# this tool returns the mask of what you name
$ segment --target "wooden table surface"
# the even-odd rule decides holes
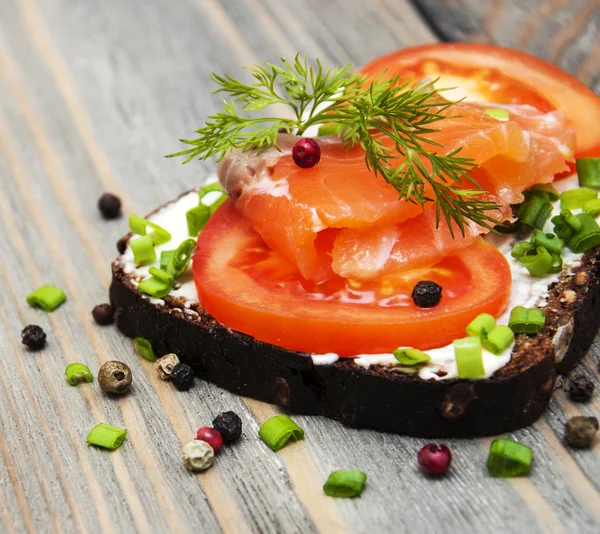
[[[105,301],[116,240],[126,231],[126,219],[104,222],[96,211],[96,199],[106,190],[122,196],[125,212],[143,213],[199,183],[215,167],[195,162],[184,167],[161,156],[179,148],[177,138],[191,133],[219,104],[219,97],[210,94],[208,70],[240,75],[241,66],[303,52],[328,64],[361,63],[403,46],[439,40],[490,41],[521,48],[553,61],[596,89],[600,81],[600,3],[596,0],[414,0],[86,0],[0,0],[0,458],[0,532],[398,532],[425,533],[554,532],[600,532],[600,442],[588,451],[573,452],[562,445],[564,420],[576,414],[599,415],[599,400],[576,406],[558,390],[544,419],[512,436],[535,448],[535,465],[530,478],[494,479],[486,475],[485,463],[490,439],[448,440],[456,459],[451,474],[440,480],[428,480],[418,472],[414,457],[424,440],[349,429],[324,418],[297,416],[296,421],[305,429],[306,439],[275,454],[256,438],[259,424],[280,409],[256,401],[240,398],[203,381],[186,394],[159,380],[151,364],[136,357],[131,343],[113,327],[97,327],[89,314],[94,305]],[[221,410],[233,410],[242,416],[245,436],[237,445],[225,448],[212,469],[197,476],[184,471],[180,447]],[[70,388],[63,377],[66,364],[81,360],[94,371],[109,358],[127,362],[135,373],[132,394],[116,401],[100,393],[97,383]],[[359,500],[337,500],[324,496],[321,487],[330,470],[347,468],[365,470],[369,485]],[[113,454],[85,446],[88,429],[102,421],[128,428],[126,443]],[[25,295],[44,282],[63,287],[70,300],[51,315],[26,306]],[[50,337],[47,349],[38,353],[26,352],[20,342],[20,330],[29,323],[41,324]],[[598,342],[580,370],[596,377]]]

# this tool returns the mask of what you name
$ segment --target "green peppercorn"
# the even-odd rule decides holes
[[[124,394],[129,390],[132,380],[132,374],[130,368],[124,363],[117,361],[108,361],[101,366],[98,375],[98,380],[100,387],[104,392],[112,394]]]
[[[575,416],[569,419],[565,427],[565,440],[570,446],[578,448],[588,448],[599,428],[599,423],[596,417]]]

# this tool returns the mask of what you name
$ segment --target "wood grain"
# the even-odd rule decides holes
[[[89,310],[104,300],[115,242],[125,230],[125,220],[106,222],[97,215],[96,200],[104,190],[121,195],[126,212],[145,212],[199,183],[215,166],[197,163],[183,167],[161,156],[177,148],[177,137],[188,135],[219,105],[219,97],[210,93],[209,70],[241,75],[241,65],[304,52],[329,64],[361,63],[401,46],[434,41],[440,28],[444,37],[492,40],[546,53],[593,85],[599,55],[595,29],[597,10],[590,2],[553,0],[549,2],[419,2],[419,11],[409,1],[309,0],[294,3],[275,0],[95,0],[5,0],[0,3],[0,194],[0,277],[4,283],[0,299],[0,532],[463,532],[597,532],[600,527],[600,448],[575,452],[561,446],[565,418],[577,413],[598,414],[599,402],[580,407],[569,403],[559,391],[544,421],[513,435],[536,448],[536,465],[531,478],[514,481],[490,479],[484,471],[489,440],[452,440],[456,464],[449,478],[429,481],[416,470],[415,456],[423,440],[352,430],[323,418],[296,416],[307,438],[275,455],[255,436],[260,423],[279,409],[259,402],[240,398],[202,381],[186,394],[159,380],[151,364],[138,359],[128,341],[113,328],[94,325]],[[245,437],[237,444],[224,449],[211,471],[195,476],[185,471],[180,460],[180,446],[220,411],[230,409],[241,414]],[[76,360],[87,364],[94,372],[109,358],[127,362],[135,373],[132,394],[120,399],[107,398],[95,384],[70,387],[64,379],[64,366]],[[331,469],[360,468],[369,474],[368,488],[359,500],[336,500],[325,497],[320,489]],[[86,432],[100,420],[127,428],[129,438],[112,454],[85,446]],[[24,296],[44,282],[65,288],[69,301],[52,315],[27,307]],[[48,347],[40,353],[27,352],[20,343],[20,330],[28,323],[40,324],[49,335]],[[440,21],[432,28],[420,13]],[[505,32],[518,18],[520,31]],[[590,362],[582,370],[596,377]]]
[[[478,0],[413,0],[421,14],[431,25],[442,39],[452,41],[489,42],[524,50],[556,64],[578,77],[585,83],[598,91],[598,62],[600,47],[600,3],[596,0],[527,0],[523,1],[491,0],[483,2]]]

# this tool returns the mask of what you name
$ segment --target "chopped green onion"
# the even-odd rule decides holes
[[[482,344],[488,351],[496,355],[500,355],[514,343],[514,333],[508,326],[502,325],[498,325],[488,333],[486,338],[483,339]]]
[[[358,496],[363,490],[367,480],[367,476],[364,472],[352,470],[353,471],[335,471],[331,473],[323,487],[324,493],[329,496],[334,497],[350,498]]]
[[[72,363],[67,366],[65,370],[65,374],[66,378],[70,385],[75,386],[80,382],[84,381],[88,383],[93,382],[93,376],[89,368],[85,365],[81,363]]]
[[[477,378],[485,375],[483,364],[481,344],[481,338],[472,336],[453,341],[459,378]]]
[[[196,238],[209,219],[211,214],[209,207],[203,205],[199,205],[187,211],[186,216],[189,236]]]
[[[586,252],[600,244],[600,228],[593,217],[585,213],[581,213],[576,216],[581,224],[581,229],[571,236],[568,242],[568,244],[572,251],[576,253],[581,253]]]
[[[552,202],[559,200],[560,195],[556,189],[550,184],[536,184],[530,188],[530,191],[534,192],[536,195],[541,196]]]
[[[552,274],[561,272],[563,268],[563,261],[562,257],[558,254],[551,254],[552,259],[553,261],[551,266],[548,272],[548,274]]]
[[[337,135],[337,127],[335,123],[328,123],[320,126],[318,130],[317,136]]]
[[[126,430],[104,423],[100,423],[90,430],[86,440],[88,444],[112,450],[119,448],[125,440],[127,432]]]
[[[497,119],[495,120],[505,121],[509,120],[510,115],[508,109],[500,108],[486,108],[482,110],[484,113],[492,118]]]
[[[411,348],[399,348],[393,351],[393,355],[400,364],[407,366],[414,366],[426,363],[430,361],[431,357],[427,354],[417,349]]]
[[[564,209],[560,211],[560,216],[564,218],[565,221],[573,230],[578,231],[582,229],[582,224],[578,217],[569,210],[568,209]]]
[[[160,299],[168,295],[172,288],[174,283],[174,277],[163,270],[152,267],[149,270],[151,277],[139,283],[138,288],[141,291],[153,297]]]
[[[166,269],[167,272],[177,278],[183,274],[186,270],[196,249],[197,244],[194,239],[185,239],[178,247],[171,256]]]
[[[486,313],[482,313],[477,316],[466,328],[466,333],[470,336],[485,338],[490,331],[496,326],[495,318],[491,315]]]
[[[227,195],[218,182],[216,182],[203,186],[199,191],[199,200],[201,205],[203,205],[202,202],[203,198],[210,192],[218,192],[222,194],[213,202],[208,206],[210,214],[211,215],[226,201]]]
[[[598,194],[595,190],[583,187],[579,187],[581,188],[564,191],[561,195],[561,209],[576,209],[583,208],[586,201],[598,198]]]
[[[582,158],[576,160],[576,167],[580,186],[591,187],[600,187],[600,158]]]
[[[533,232],[531,243],[535,246],[542,246],[551,253],[560,254],[564,245],[564,241],[553,234],[544,232],[536,228]]]
[[[218,192],[225,196],[225,192],[222,188],[219,182],[215,182],[206,185],[201,188],[198,192],[199,198],[200,203],[206,195],[211,192]]]
[[[529,447],[521,443],[509,439],[499,438],[493,441],[490,448],[487,464],[488,470],[493,476],[500,477],[509,477],[526,475],[530,472],[533,456],[533,450]]]
[[[161,227],[134,214],[129,216],[129,226],[132,233],[142,236],[150,235],[154,244],[158,245],[166,243],[171,240],[171,234]],[[150,227],[153,231],[148,235],[148,227]]]
[[[517,259],[521,259],[521,258],[535,249],[535,247],[531,242],[526,241],[516,243],[511,252],[511,256]]]
[[[139,265],[150,263],[153,263],[156,259],[156,253],[152,239],[152,237],[147,235],[131,240],[129,243],[133,253],[135,263]]]
[[[136,337],[134,340],[135,347],[140,357],[141,357],[153,363],[156,359],[152,346],[150,341],[144,338],[140,337]]]
[[[64,291],[57,287],[50,285],[45,285],[38,288],[26,297],[26,302],[31,306],[36,306],[41,308],[46,311],[50,312],[55,310],[67,300],[67,297]]]
[[[552,211],[552,204],[545,198],[534,193],[530,195],[528,199],[521,204],[518,215],[518,219],[521,223],[542,230]]]
[[[555,263],[555,258],[543,247],[536,247],[518,259],[527,269],[532,276],[539,277],[550,272]]]
[[[304,439],[304,431],[293,421],[286,415],[279,415],[270,418],[261,425],[258,435],[274,452],[278,451],[291,439],[298,441]]]
[[[600,199],[591,199],[593,200],[586,201],[583,207],[584,212],[593,217],[599,216],[600,212]]]
[[[534,334],[542,330],[545,325],[545,312],[538,308],[533,308],[529,309],[522,306],[516,306],[511,312],[508,326],[513,332],[518,333]]]
[[[174,254],[175,250],[163,250],[162,252],[161,250],[160,263],[160,267],[162,270],[166,270],[167,268],[168,263],[172,255]]]

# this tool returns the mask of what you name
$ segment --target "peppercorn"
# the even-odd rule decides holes
[[[32,350],[40,350],[45,346],[46,342],[46,334],[40,326],[36,325],[28,325],[23,329],[21,333],[22,339],[22,343]]]
[[[319,144],[313,138],[302,138],[292,147],[292,157],[297,166],[304,168],[310,168],[315,166],[320,161],[321,151]]]
[[[130,368],[125,364],[119,361],[108,361],[101,366],[98,375],[98,382],[103,392],[111,394],[124,394],[129,390],[132,380],[132,374]]]
[[[98,203],[98,208],[103,218],[108,220],[118,218],[121,214],[121,202],[120,198],[113,194],[109,193],[105,193],[99,198]]]
[[[423,308],[430,308],[438,305],[442,297],[442,287],[432,281],[424,280],[418,282],[414,287],[412,293],[412,299],[417,306]]]
[[[212,448],[215,454],[219,452],[221,448],[223,443],[223,439],[219,431],[213,428],[207,427],[202,427],[197,430],[196,438],[194,439],[207,442]]]
[[[240,438],[242,430],[242,422],[239,416],[232,411],[218,413],[217,417],[213,421],[213,428],[219,432],[225,442],[234,442]]]
[[[575,416],[569,419],[565,427],[565,440],[569,446],[579,448],[588,448],[599,428],[599,423],[596,417]]]
[[[194,382],[194,375],[193,371],[189,365],[181,363],[177,363],[173,368],[171,374],[171,379],[174,385],[178,390],[183,391],[187,390],[191,388]]]
[[[452,454],[448,446],[444,444],[437,445],[433,443],[429,443],[421,448],[418,454],[417,459],[420,466],[424,473],[430,475],[442,475],[448,470],[452,462]]]
[[[595,387],[593,382],[583,375],[579,375],[569,379],[568,392],[570,399],[576,402],[585,402],[589,401],[594,391]]]
[[[187,469],[194,472],[206,470],[214,463],[214,452],[211,446],[206,441],[192,440],[183,446],[182,451],[184,464]]]
[[[114,311],[112,305],[106,303],[95,306],[92,311],[92,315],[97,324],[103,325],[107,325],[113,322],[114,315]]]
[[[155,365],[158,372],[159,376],[162,380],[167,380],[171,379],[172,372],[175,366],[180,363],[178,356],[174,353],[170,353],[156,360]]]

